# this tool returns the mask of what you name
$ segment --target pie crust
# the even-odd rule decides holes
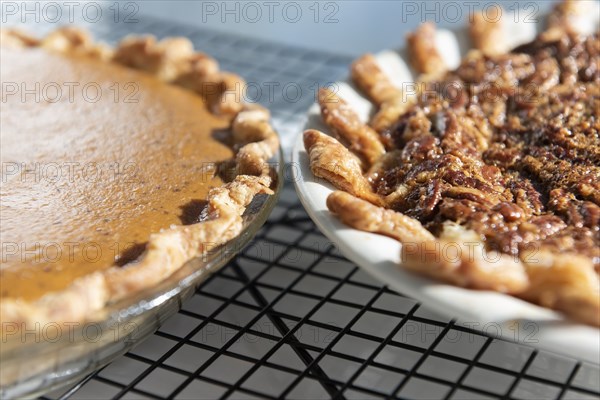
[[[533,42],[509,53],[501,21],[493,22],[478,14],[471,17],[469,30],[474,47],[456,71],[449,71],[435,45],[435,25],[426,22],[407,38],[411,65],[420,75],[413,96],[394,86],[370,53],[359,58],[351,66],[351,80],[375,106],[375,113],[365,124],[347,102],[328,89],[321,89],[318,99],[322,117],[332,136],[313,129],[304,132],[304,144],[313,174],[330,182],[337,190],[327,198],[327,208],[346,224],[358,230],[386,235],[402,243],[401,265],[412,271],[462,287],[507,293],[563,313],[576,320],[600,327],[600,175],[598,105],[600,100],[599,43],[597,35],[580,36],[574,26],[579,8],[573,0],[558,5],[548,19],[548,29]],[[534,107],[516,103],[517,90],[526,87],[526,83],[535,85]],[[550,153],[561,149],[553,140],[579,148],[558,156]],[[458,84],[456,92],[442,93],[437,87],[449,88],[448,83]],[[520,122],[530,123],[539,131],[529,132]],[[480,100],[492,92],[495,101]],[[551,51],[557,47],[556,53],[568,54],[560,59]],[[491,82],[487,92],[478,85]],[[515,160],[506,161],[511,150]],[[555,122],[564,117],[564,127]],[[454,249],[451,257],[444,251]],[[541,178],[532,183],[537,173]]]
[[[202,97],[213,114],[230,116],[230,127],[235,155],[228,166],[231,171],[227,184],[209,190],[201,222],[188,225],[174,225],[151,234],[144,251],[138,259],[123,266],[114,266],[90,274],[76,280],[64,290],[47,293],[37,300],[27,301],[17,298],[3,298],[0,303],[0,322],[15,324],[20,328],[35,324],[88,321],[101,319],[108,304],[125,299],[135,293],[156,285],[182,267],[187,261],[200,256],[238,236],[243,230],[242,214],[257,194],[274,195],[272,188],[276,185],[277,174],[267,163],[279,149],[279,140],[269,121],[269,111],[258,105],[239,102],[240,97],[231,94],[240,91],[244,82],[239,76],[219,70],[217,62],[207,55],[194,51],[192,43],[187,38],[168,38],[158,42],[151,36],[125,38],[115,49],[94,42],[84,30],[67,27],[56,30],[42,39],[32,37],[18,30],[1,29],[2,46],[21,48],[43,48],[56,53],[75,54],[92,58],[100,63],[115,63],[153,74],[162,81],[188,89]]]

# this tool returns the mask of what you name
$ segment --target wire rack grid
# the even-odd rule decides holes
[[[112,398],[187,399],[282,399],[366,399],[377,398],[430,399],[478,399],[493,398],[522,399],[560,398],[595,399],[600,395],[600,370],[597,365],[587,364],[488,336],[460,325],[381,285],[339,254],[335,246],[318,231],[299,203],[291,184],[287,182],[277,205],[266,224],[250,245],[227,266],[213,275],[198,288],[194,296],[152,336],[125,355],[71,388],[47,394],[43,399]],[[301,129],[306,109],[312,104],[316,87],[341,78],[346,74],[350,58],[339,56],[144,18],[134,25],[93,25],[89,27],[97,37],[112,43],[128,33],[152,33],[160,37],[176,35],[189,37],[196,47],[216,57],[224,70],[235,72],[264,89],[266,83],[300,87],[303,94],[299,96],[276,90],[273,96],[255,96],[272,111],[274,122],[286,146]],[[54,28],[35,26],[41,30]]]

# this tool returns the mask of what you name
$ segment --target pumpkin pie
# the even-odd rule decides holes
[[[184,38],[127,37],[115,49],[93,41],[85,31],[64,27],[39,40],[16,30],[2,30],[1,76],[3,91],[1,122],[2,161],[1,218],[0,320],[23,324],[88,320],[101,314],[106,305],[124,299],[161,282],[191,260],[239,235],[243,227],[242,213],[257,194],[273,195],[276,175],[267,162],[279,149],[278,137],[270,124],[268,110],[239,100],[244,81],[236,75],[221,71],[215,59],[194,50],[190,41]]]

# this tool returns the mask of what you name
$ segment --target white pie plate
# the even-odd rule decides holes
[[[456,324],[474,328],[494,337],[500,337],[600,365],[600,329],[572,322],[560,314],[510,296],[494,292],[469,290],[445,284],[416,275],[399,267],[401,244],[395,240],[379,235],[358,231],[343,224],[330,213],[326,206],[326,198],[334,189],[329,183],[314,176],[310,170],[306,151],[300,134],[295,142],[292,153],[294,180],[299,198],[310,216],[319,228],[338,248],[342,254],[379,280],[400,292],[416,299],[440,314],[456,319]],[[399,51],[385,51],[375,55],[379,65],[399,87],[414,80],[414,73],[407,64],[405,50]],[[464,51],[470,47],[465,30],[459,31],[439,31],[436,40],[438,49],[452,69],[457,66]],[[540,24],[515,23],[514,15],[506,13],[503,17],[512,47],[532,40],[540,28]],[[349,81],[335,83],[341,97],[348,101],[365,122],[371,112],[372,105],[359,94]],[[321,121],[319,108],[316,103],[308,112],[308,120],[305,127],[328,131]],[[598,25],[599,11],[586,14],[580,25],[587,31]]]

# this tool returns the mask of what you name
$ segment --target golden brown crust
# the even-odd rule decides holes
[[[335,214],[346,224],[363,231],[377,233],[391,237],[401,242],[408,242],[413,241],[418,242],[430,240],[434,240],[434,236],[422,226],[420,222],[415,219],[406,216],[398,212],[374,205],[366,201],[353,196],[343,191],[335,191],[327,197],[327,205],[329,210]]]
[[[106,283],[109,291],[109,298],[113,301],[125,298],[130,294],[157,284],[180,268],[186,261],[200,256],[232,239],[241,233],[243,226],[242,214],[256,194],[274,194],[270,188],[271,180],[269,176],[260,176],[238,175],[234,181],[218,188],[212,189],[208,196],[208,208],[206,220],[196,224],[187,226],[174,226],[161,232],[152,235],[140,260],[134,264],[129,266],[112,268],[105,272]]]
[[[482,10],[475,13],[470,16],[469,32],[474,48],[479,50],[488,55],[500,54],[507,51],[505,38],[501,21],[502,9],[497,5],[486,8],[485,14]],[[490,19],[489,14],[495,8],[494,19]]]
[[[369,98],[374,103],[380,106],[385,103],[401,96],[400,90],[395,87],[379,67],[376,62],[375,57],[371,54],[366,54],[353,62],[351,66],[351,77],[357,85]]]
[[[374,115],[369,124],[376,132],[380,133],[387,129],[403,114],[410,103],[408,100],[403,98],[401,90],[394,86],[389,78],[380,68],[372,54],[366,54],[352,63],[351,70],[351,77],[353,81],[379,109]]]
[[[373,192],[367,180],[362,174],[360,162],[351,152],[335,139],[327,135],[316,130],[306,130],[303,137],[305,148],[309,156],[311,170],[315,176],[325,179],[339,189],[350,193],[360,198],[370,201],[375,204],[381,203],[381,199]]]
[[[512,294],[520,294],[530,286],[528,276],[521,260],[502,253],[487,250],[483,241],[478,234],[459,225],[448,223],[443,231],[436,240],[422,241],[410,240],[402,244],[401,261],[403,266],[418,273],[437,279],[443,280],[458,286],[482,290],[490,290]]]
[[[15,324],[19,327],[33,326],[37,323],[41,324],[48,323],[75,322],[88,320],[93,313],[95,319],[103,317],[103,309],[109,299],[109,292],[104,273],[94,273],[77,280],[65,290],[49,294],[33,302],[24,301],[19,299],[1,299],[0,304],[0,322]]]
[[[584,7],[583,1],[577,0],[563,0],[562,2],[558,3],[548,17],[547,22],[547,28],[540,36],[540,40],[549,41],[559,40],[564,35],[577,32],[577,17],[582,14]]]
[[[379,157],[385,153],[385,149],[376,132],[367,125],[362,123],[358,116],[348,104],[329,89],[321,88],[318,97],[322,115],[324,121],[332,131],[337,138],[343,142],[348,143],[349,148],[369,166],[373,164]]]
[[[218,115],[235,115],[242,110],[243,103],[241,99],[245,81],[236,74],[220,71],[217,61],[206,54],[194,51],[192,42],[185,38],[167,38],[157,42],[153,36],[131,36],[123,40],[117,48],[113,61],[132,68],[141,69],[156,75],[161,79],[187,88],[196,92],[205,99],[211,111]]]
[[[520,296],[525,299],[549,308],[561,311],[576,319],[591,325],[600,326],[600,281],[592,263],[589,258],[570,253],[558,254],[542,249],[529,256],[523,257],[531,284]]]
[[[337,191],[328,196],[327,207],[344,223],[358,230],[381,234],[395,239],[403,243],[402,262],[404,266],[421,274],[452,283],[459,286],[511,293],[519,293],[527,287],[528,279],[522,263],[506,255],[483,253],[483,244],[477,235],[459,230],[460,235],[442,234],[438,240],[415,219],[395,211],[376,206],[342,191]],[[465,243],[465,236],[475,236],[469,240]]]
[[[81,321],[102,318],[106,304],[123,299],[138,291],[152,287],[183,266],[188,260],[199,256],[239,235],[243,228],[242,214],[256,194],[272,194],[273,174],[266,162],[274,155],[279,146],[278,137],[269,123],[269,113],[264,108],[245,104],[238,98],[224,99],[243,80],[235,75],[219,71],[215,60],[201,53],[194,52],[191,42],[184,38],[165,39],[157,43],[153,37],[126,38],[115,51],[93,42],[87,32],[74,28],[60,28],[40,41],[15,30],[2,30],[2,45],[17,47],[41,46],[51,51],[84,54],[104,62],[115,62],[157,75],[160,79],[196,89],[204,82],[217,82],[222,90],[215,95],[213,104],[209,104],[214,112],[235,116],[232,121],[233,141],[239,144],[235,162],[235,175],[230,183],[211,190],[207,198],[208,206],[205,220],[192,225],[177,226],[152,234],[144,252],[138,260],[122,267],[118,266],[80,278],[63,291],[49,293],[38,300],[30,302],[5,297],[0,303],[0,321],[29,325],[36,323],[74,321]]]
[[[121,41],[115,52],[113,61],[132,68],[146,71],[166,81],[173,81],[180,75],[190,66],[191,57],[195,55],[192,43],[188,39],[182,38],[167,38],[157,42],[155,37],[149,35],[140,37],[132,36],[127,37]]]
[[[437,49],[435,42],[436,29],[433,23],[428,22],[420,25],[416,31],[407,36],[407,42],[411,65],[417,72],[431,76],[438,75],[446,71],[447,67]]]
[[[256,107],[239,112],[234,120],[232,128],[234,144],[241,146],[236,154],[237,174],[258,175],[268,175],[269,167],[267,161],[275,155],[279,145],[279,141],[277,135],[269,123],[269,113],[266,109]]]
[[[2,47],[11,48],[15,48],[34,47],[39,45],[39,40],[18,29],[0,29],[0,42]]]
[[[394,122],[398,120],[400,116],[404,114],[412,104],[411,100],[400,98],[402,97],[397,97],[381,104],[379,109],[373,116],[369,124],[376,132],[381,133],[390,128]]]

